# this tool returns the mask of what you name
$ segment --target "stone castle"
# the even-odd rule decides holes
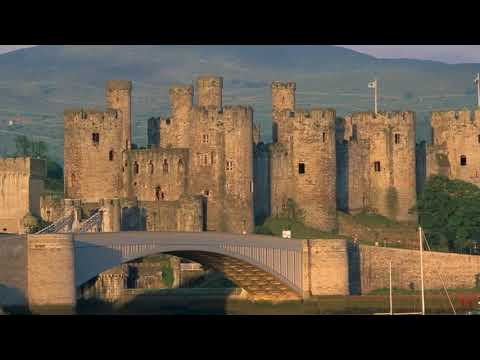
[[[480,185],[476,147],[480,145],[480,111],[432,112],[432,144],[416,143],[416,121],[414,112],[359,112],[340,119],[333,108],[296,109],[296,83],[275,81],[271,84],[273,142],[266,145],[261,139],[260,127],[254,123],[252,107],[240,105],[223,105],[223,81],[221,77],[208,75],[196,78],[196,85],[175,85],[169,91],[171,115],[151,118],[148,122],[148,147],[140,150],[132,141],[131,81],[113,80],[106,83],[106,110],[68,109],[64,111],[64,156],[65,200],[46,196],[39,199],[45,176],[45,163],[35,159],[4,159],[0,161],[0,232],[24,232],[32,216],[51,222],[60,216],[64,208],[76,208],[80,216],[86,217],[101,206],[121,220],[108,223],[109,230],[186,231],[215,231],[237,233],[252,233],[255,226],[271,215],[283,216],[292,204],[300,211],[306,225],[327,232],[334,232],[337,228],[337,209],[353,213],[371,211],[398,221],[415,222],[417,217],[410,212],[427,177],[433,174],[441,174]]]

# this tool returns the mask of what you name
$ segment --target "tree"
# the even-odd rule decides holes
[[[22,157],[30,156],[31,152],[31,142],[26,136],[22,135],[21,136],[17,136],[15,139],[16,153],[17,156],[24,156]]]
[[[418,214],[420,224],[424,229],[428,239],[432,246],[438,249],[445,249],[462,252],[470,252],[471,250],[478,241],[480,232],[480,188],[473,184],[459,180],[451,180],[446,177],[437,175],[429,178],[422,193],[417,202],[416,210]]]

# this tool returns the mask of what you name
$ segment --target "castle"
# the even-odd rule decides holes
[[[119,199],[122,210],[123,229],[168,230],[198,231],[205,230],[239,233],[253,232],[254,223],[253,206],[253,112],[250,106],[223,106],[222,101],[223,78],[212,76],[202,76],[197,79],[197,105],[193,104],[193,86],[175,86],[170,89],[171,117],[150,118],[148,125],[148,149],[133,149],[131,138],[131,83],[127,81],[108,81],[106,89],[107,111],[74,109],[66,110],[64,115],[65,133],[65,198],[78,199],[87,204],[94,204],[106,199]],[[130,213],[132,218],[140,218],[139,223],[126,219]]]
[[[427,177],[433,174],[441,174],[480,185],[479,169],[480,157],[475,150],[480,144],[480,111],[432,112],[432,144],[416,143],[416,121],[414,112],[358,112],[339,119],[332,108],[296,109],[296,83],[273,81],[271,85],[272,105],[272,143],[266,144],[261,140],[260,128],[253,120],[253,111],[250,106],[222,104],[223,78],[206,74],[197,78],[195,88],[191,85],[175,85],[169,91],[171,115],[150,118],[148,122],[148,148],[139,149],[132,141],[131,101],[132,87],[131,81],[113,80],[106,83],[106,110],[82,109],[67,109],[64,113],[64,155],[65,201],[47,196],[42,197],[40,205],[36,199],[43,188],[44,168],[40,160],[20,159],[5,159],[0,162],[1,195],[0,200],[0,218],[4,232],[22,232],[24,217],[29,214],[50,222],[59,217],[63,210],[74,208],[84,217],[101,206],[120,221],[111,221],[106,225],[111,231],[130,230],[165,231],[215,231],[237,233],[250,233],[269,216],[284,216],[293,204],[306,225],[328,233],[337,230],[337,209],[353,213],[371,211],[401,222],[416,222],[416,215],[410,212]],[[9,198],[19,193],[22,199],[17,202]],[[12,206],[12,201],[23,205]]]

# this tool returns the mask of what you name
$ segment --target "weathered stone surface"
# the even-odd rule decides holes
[[[0,158],[0,233],[25,233],[23,221],[25,217],[29,214],[39,218],[41,214],[40,200],[40,196],[44,189],[44,180],[46,176],[46,165],[44,160],[28,158],[29,157],[20,157],[16,158]]]

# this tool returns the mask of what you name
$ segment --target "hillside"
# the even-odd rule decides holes
[[[473,75],[480,67],[476,64],[450,65],[431,61],[379,59],[344,48],[332,46],[167,46],[38,46],[0,55],[0,155],[12,150],[12,139],[17,134],[24,134],[48,141],[52,145],[54,154],[59,161],[63,156],[63,110],[68,107],[91,106],[103,107],[104,84],[107,79],[120,78],[133,80],[134,141],[141,145],[145,144],[147,119],[153,115],[168,114],[168,87],[175,83],[191,83],[196,76],[203,73],[214,73],[224,77],[224,104],[246,104],[253,105],[255,120],[262,124],[264,137],[267,141],[271,135],[270,115],[271,103],[269,83],[274,79],[297,81],[297,107],[320,106],[334,106],[340,116],[352,111],[367,110],[372,107],[371,93],[366,84],[375,76],[380,79],[380,108],[388,110],[411,109],[417,112],[418,139],[427,139],[429,131],[425,121],[430,110],[475,106]],[[8,126],[8,121],[14,118],[27,119],[24,123]]]

